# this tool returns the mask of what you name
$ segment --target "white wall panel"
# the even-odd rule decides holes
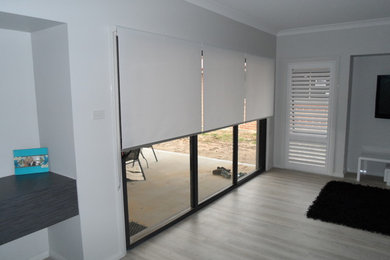
[[[239,52],[207,46],[204,49],[204,130],[209,130],[218,128],[243,122],[244,110],[244,97],[245,91],[244,78],[245,74],[244,69],[244,54]]]
[[[70,87],[69,58],[68,50],[67,25],[60,25],[54,27],[32,33],[31,38],[34,69],[35,86],[36,92],[38,119],[40,142],[41,147],[48,147],[50,156],[50,170],[65,176],[76,179],[76,169],[75,160],[72,106]]]
[[[275,63],[274,59],[260,57],[252,55],[247,55],[246,58],[247,62],[246,79],[246,121],[250,121],[254,120],[273,116],[274,106],[274,87],[275,67]]]
[[[0,132],[0,178],[14,174],[13,155],[12,151],[15,149],[23,149],[40,147],[36,98],[34,79],[31,37],[29,33],[0,29],[0,119],[1,123]]]
[[[48,147],[50,160],[50,170],[65,176],[76,179],[76,171],[73,124],[71,92],[70,83],[68,42],[67,25],[59,25],[50,28],[34,32],[31,34],[37,106],[40,142],[41,147]],[[83,259],[80,225],[80,218],[78,216],[71,219],[77,219],[77,221],[67,220],[52,226],[48,228],[50,255],[61,255],[62,258],[76,260]]]
[[[170,37],[127,29],[118,28],[119,46],[120,96],[121,103],[122,147],[126,148],[199,132],[201,128],[201,103],[200,99],[201,75],[200,67],[201,57],[200,45]]]
[[[46,259],[49,255],[48,229],[45,228],[30,234],[14,240],[0,246],[0,260],[22,260],[26,259],[31,260]]]

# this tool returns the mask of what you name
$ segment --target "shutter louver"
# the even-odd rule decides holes
[[[326,61],[322,62],[300,62],[289,65],[289,95],[287,117],[287,129],[288,141],[286,149],[287,154],[286,159],[288,165],[293,169],[321,173],[328,173],[331,163],[329,155],[331,114],[332,96],[334,84],[335,63]]]
[[[328,122],[328,113],[330,90],[330,68],[318,68],[316,69],[293,69],[291,76],[291,89],[290,104],[289,121],[290,133],[303,134],[327,136]]]
[[[296,141],[291,141],[289,144],[289,148],[288,159],[290,163],[308,165],[321,167],[325,167],[326,163],[327,153],[327,148],[326,144],[321,144],[308,142]]]

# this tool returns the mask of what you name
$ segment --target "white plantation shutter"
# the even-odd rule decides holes
[[[324,144],[314,143],[302,141],[289,141],[289,155],[288,159],[290,163],[322,167],[326,167],[327,150],[327,146]]]
[[[330,90],[330,68],[314,68],[312,69],[292,69],[291,76],[291,93],[289,118],[290,120],[290,129],[291,133],[301,133],[313,135],[327,136],[329,100]]]
[[[288,134],[287,163],[290,167],[295,169],[325,173],[329,172],[330,136],[330,132],[332,96],[334,85],[333,81],[334,75],[334,63],[330,62],[325,62],[321,63],[303,63],[291,64],[289,67],[289,89],[288,112]]]

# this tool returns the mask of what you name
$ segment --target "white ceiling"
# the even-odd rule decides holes
[[[297,28],[319,26],[334,24],[359,22],[363,21],[370,22],[390,20],[390,0],[184,0],[240,22],[270,33],[275,34]]]

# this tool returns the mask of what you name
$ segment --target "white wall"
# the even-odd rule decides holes
[[[31,37],[30,33],[0,29],[0,120],[1,124],[0,131],[0,178],[14,174],[13,155],[11,150],[40,147],[40,142],[38,124],[33,68],[33,63],[31,41]],[[0,259],[5,260],[12,259],[19,260],[28,259],[34,256],[47,257],[49,253],[48,234],[47,228],[24,237],[0,246]],[[23,250],[19,249],[23,246]]]
[[[61,1],[39,0],[31,1],[25,0],[16,2],[12,0],[3,0],[0,9],[1,11],[65,22],[68,26],[71,86],[78,194],[79,200],[83,253],[85,259],[118,259],[125,253],[123,207],[121,190],[118,186],[120,179],[115,108],[113,101],[115,89],[115,79],[112,40],[112,26],[119,25],[152,32],[167,34],[185,39],[202,41],[211,45],[247,52],[266,57],[275,57],[275,37],[190,4],[181,0],[157,0],[109,1],[99,0],[81,1],[77,0]],[[104,110],[105,118],[93,121],[94,110]]]
[[[342,176],[345,168],[344,162],[345,158],[345,150],[347,127],[348,94],[349,86],[350,60],[351,55],[367,54],[390,53],[390,26],[388,25],[366,27],[340,30],[334,30],[290,35],[278,36],[277,41],[277,57],[275,101],[275,113],[274,162],[275,166],[285,168],[285,154],[286,140],[285,133],[286,129],[287,71],[287,64],[292,61],[311,60],[334,59],[338,62],[338,74],[336,88],[336,125],[333,133],[335,137],[334,168],[332,175],[338,176]]]
[[[0,62],[2,91],[1,96],[1,119],[4,124],[1,129],[1,153],[5,153],[1,160],[2,167],[0,176],[13,175],[12,150],[15,149],[37,147],[48,147],[49,151],[51,171],[53,171],[72,178],[76,178],[76,167],[75,163],[70,84],[68,44],[66,25],[56,27],[39,31],[32,33],[9,30],[0,30],[0,47],[2,51]],[[82,259],[80,223],[79,217],[75,217],[72,221],[66,221],[35,233],[0,246],[0,259],[24,259],[45,257],[49,255],[48,235],[50,238],[50,252],[54,255],[69,259]]]
[[[385,119],[375,118],[375,107],[376,91],[377,75],[381,75],[390,74],[390,55],[382,55],[378,56],[362,56],[353,58],[353,64],[351,88],[350,109],[348,136],[347,165],[347,172],[357,172],[357,163],[359,154],[363,151],[370,152],[390,152],[390,119]],[[380,165],[369,165],[368,174],[383,176],[384,164]]]
[[[74,217],[66,220],[59,223],[48,228],[48,236],[50,256],[54,259],[63,259],[76,260],[83,259],[82,242],[80,231],[80,219],[79,215]]]
[[[37,103],[40,143],[42,147],[48,147],[49,151],[50,167],[51,171],[71,178],[76,179],[75,151],[74,146],[73,121],[70,83],[69,60],[67,30],[67,26],[63,24],[46,29],[34,32],[31,35]],[[82,249],[80,225],[80,217],[76,216],[71,220],[67,220],[56,225],[49,227],[48,231],[50,246],[50,254],[62,258],[76,260],[83,258]]]
[[[58,173],[71,178],[76,179],[76,170],[74,148],[73,121],[70,82],[69,61],[67,28],[65,24],[34,32],[31,35],[31,39],[33,55],[34,73],[36,94],[40,143],[42,147],[48,147],[49,149],[51,171]]]
[[[25,236],[0,246],[0,260],[40,260],[45,258],[49,256],[48,241],[48,233],[47,228],[41,230]]]
[[[38,128],[38,123],[34,83],[33,64],[30,33],[0,29],[0,120],[1,124],[0,131],[0,177],[14,175],[13,155],[12,151],[15,149],[21,149],[39,147],[40,143]]]

